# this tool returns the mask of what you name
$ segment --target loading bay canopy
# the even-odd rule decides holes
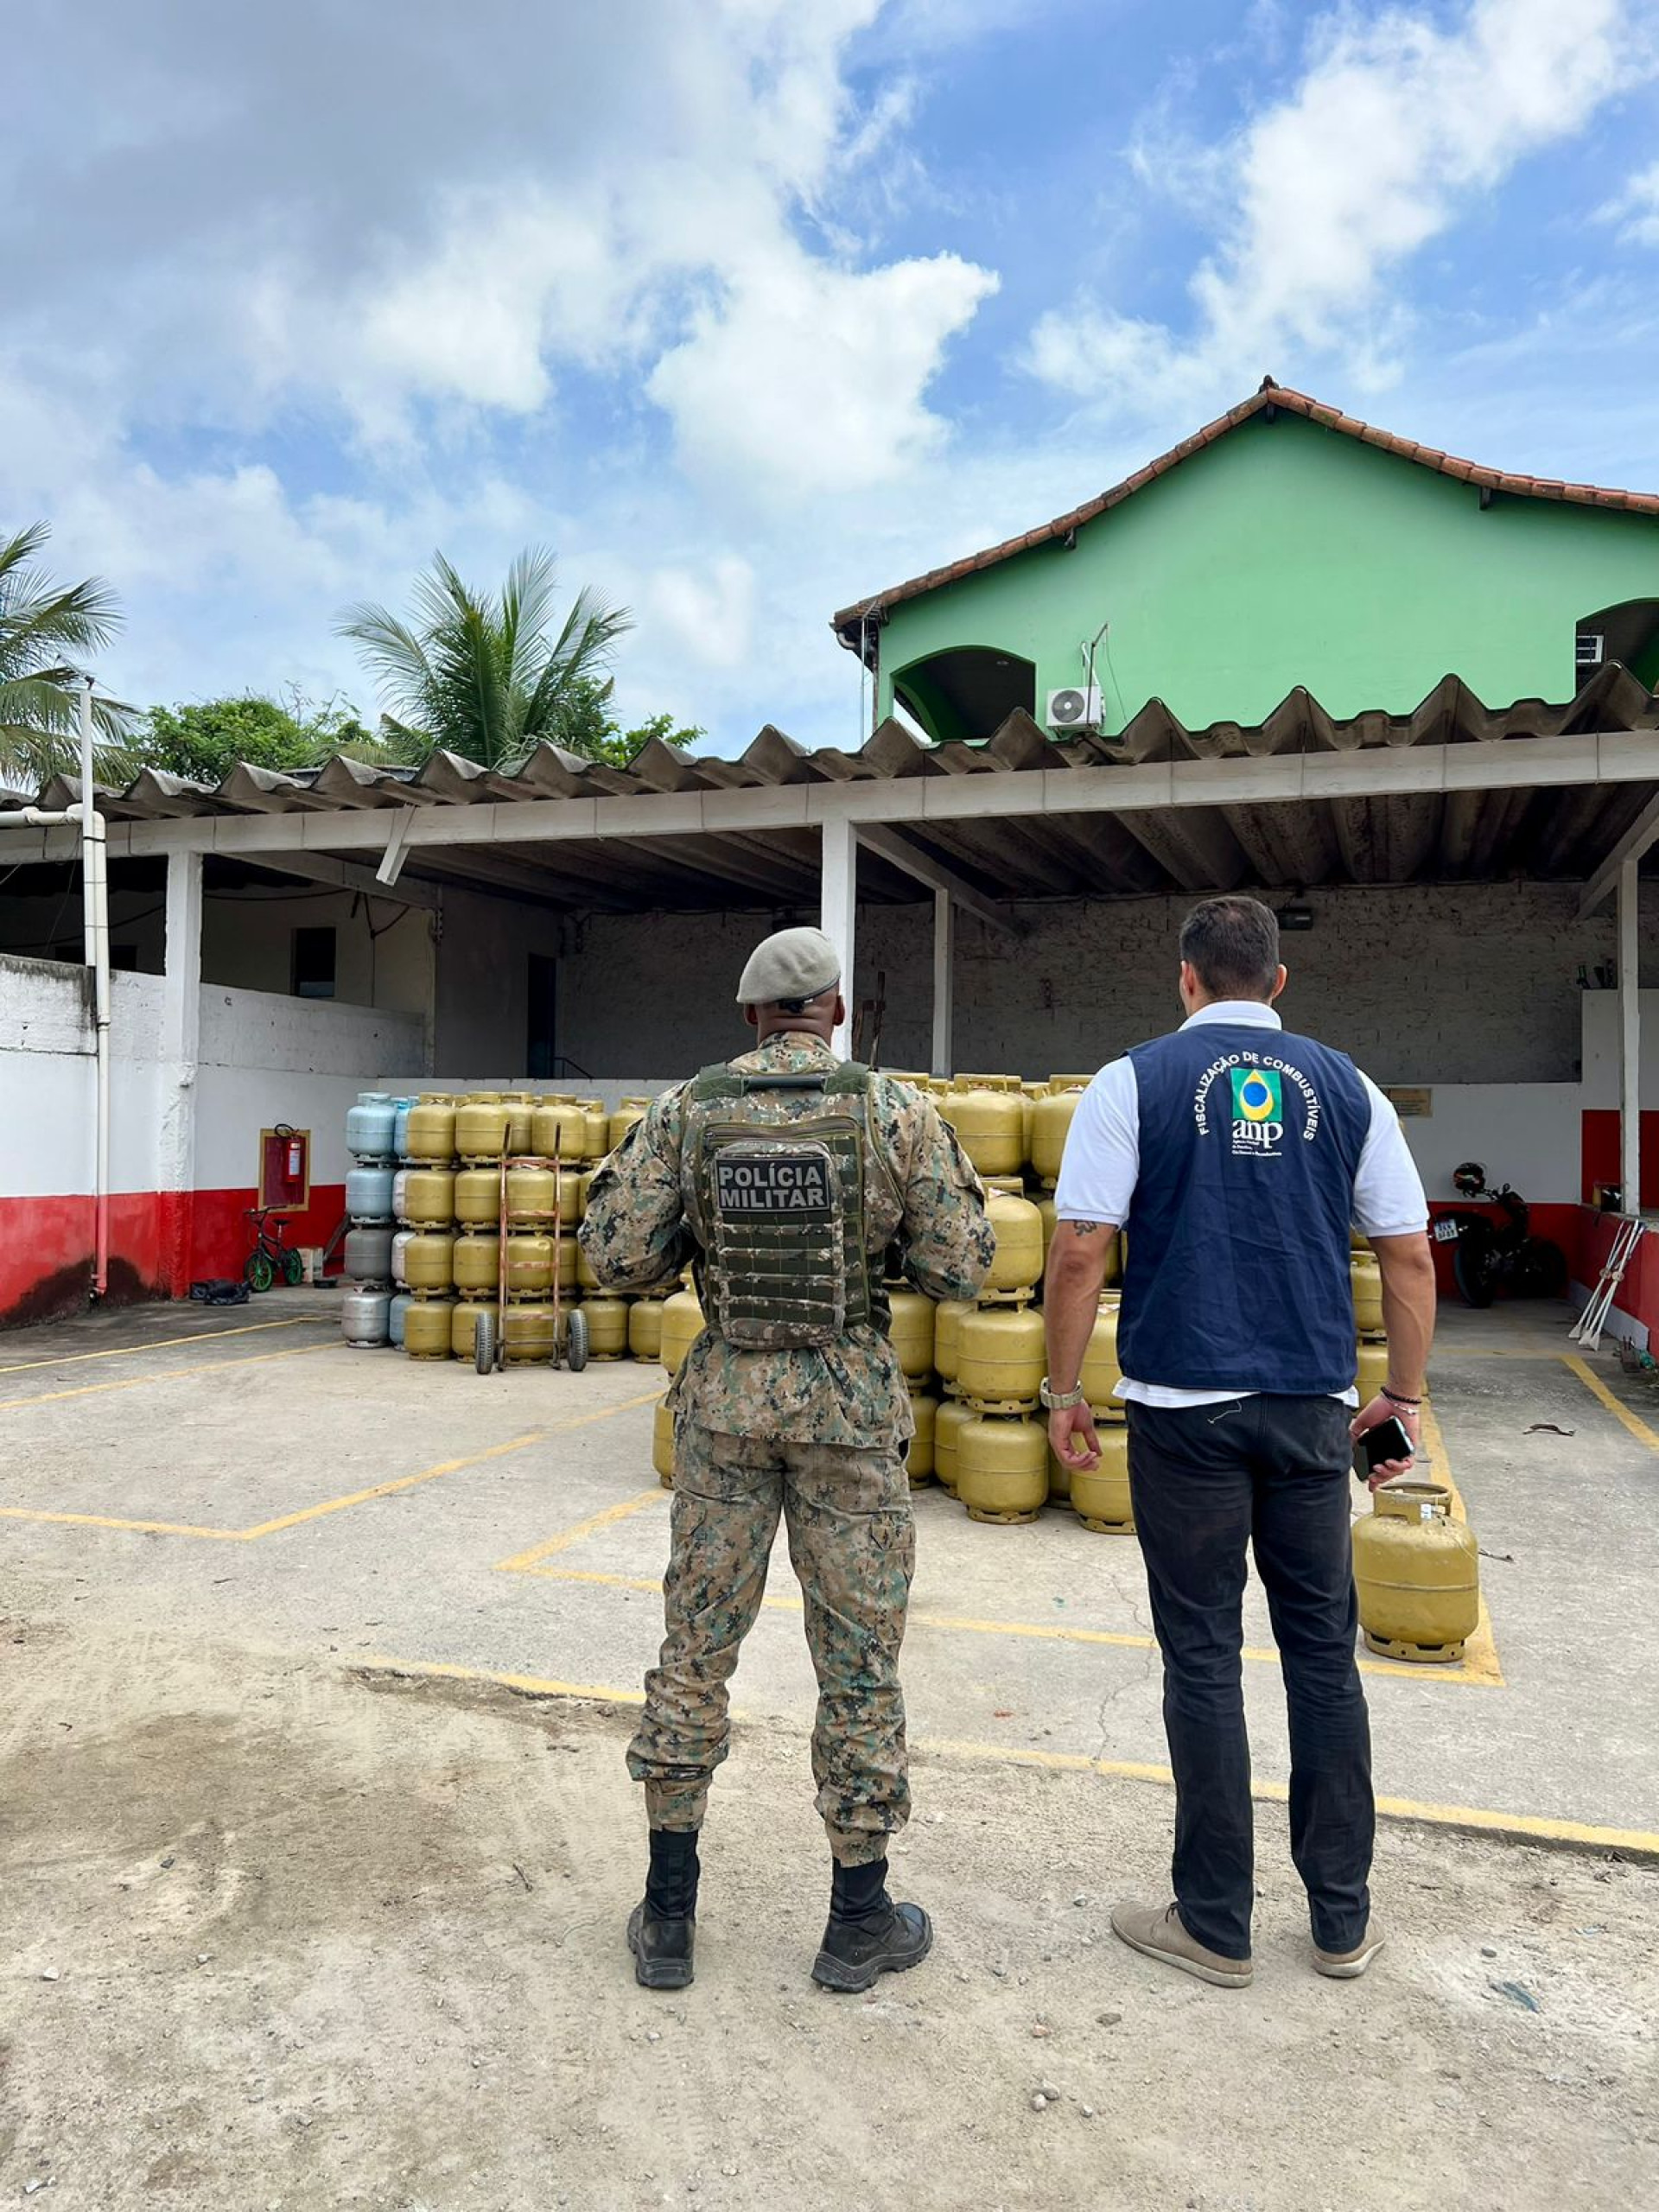
[[[1014,938],[1017,901],[1156,893],[1197,895],[1253,883],[1308,889],[1332,881],[1379,885],[1529,879],[1581,883],[1583,913],[1619,894],[1619,967],[1628,1084],[1635,1084],[1637,872],[1659,834],[1659,699],[1621,667],[1610,664],[1565,705],[1529,700],[1491,709],[1447,677],[1411,713],[1334,715],[1299,689],[1262,723],[1189,729],[1154,700],[1119,734],[1052,737],[1020,712],[982,742],[931,745],[889,719],[856,751],[804,748],[770,726],[736,759],[688,754],[653,740],[622,770],[543,745],[503,772],[441,752],[418,769],[373,767],[343,758],[287,774],[238,765],[214,788],[147,769],[123,791],[99,793],[111,858],[168,856],[167,969],[200,976],[200,860],[210,855],[432,908],[450,884],[582,912],[747,908],[791,915],[816,911],[853,974],[856,902],[914,902],[918,883],[934,896],[934,1066],[950,1068],[952,930],[958,908]],[[76,850],[74,829],[0,829],[0,863],[66,859]],[[78,795],[60,779],[40,796],[54,810]],[[1627,1140],[1634,1146],[1634,1090],[1627,1093]]]

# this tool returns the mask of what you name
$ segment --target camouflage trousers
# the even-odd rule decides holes
[[[729,1731],[728,1684],[764,1595],[768,1562],[780,1515],[785,1518],[819,1693],[811,1751],[818,1805],[836,1859],[854,1866],[880,1859],[910,1811],[904,1705],[897,1672],[914,1560],[914,1525],[900,1448],[793,1443],[713,1433],[683,1417],[677,1422],[671,1550],[664,1586],[666,1632],[658,1666],[646,1675],[645,1715],[627,1751],[630,1773],[644,1783],[652,1827],[700,1827],[713,1772],[728,1754]]]

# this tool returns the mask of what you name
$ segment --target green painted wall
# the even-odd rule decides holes
[[[1500,495],[1484,512],[1471,487],[1292,416],[1250,421],[1080,531],[1075,551],[1046,545],[896,607],[880,636],[880,713],[907,663],[960,645],[996,645],[1036,662],[1039,720],[1049,690],[1083,682],[1081,646],[1109,619],[1096,661],[1108,729],[1120,729],[1148,699],[1159,696],[1189,728],[1224,720],[1258,722],[1298,683],[1336,715],[1411,709],[1447,673],[1456,673],[1488,704],[1573,696],[1574,625],[1582,615],[1619,601],[1659,596],[1659,518]]]

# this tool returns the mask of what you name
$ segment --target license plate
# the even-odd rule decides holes
[[[1456,1221],[1449,1218],[1440,1218],[1432,1224],[1431,1235],[1433,1241],[1446,1243],[1457,1241],[1459,1235],[1459,1225]]]

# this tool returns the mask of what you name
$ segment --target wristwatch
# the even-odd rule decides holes
[[[1081,1383],[1069,1392],[1055,1392],[1052,1389],[1048,1376],[1044,1376],[1039,1386],[1039,1396],[1042,1406],[1049,1411],[1062,1411],[1074,1408],[1084,1402],[1084,1393]]]

